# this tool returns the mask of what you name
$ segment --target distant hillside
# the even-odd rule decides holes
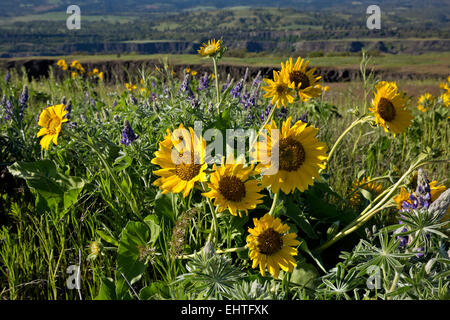
[[[329,0],[285,0],[281,1],[265,0],[170,0],[162,1],[158,0],[154,1],[136,0],[77,0],[76,2],[69,0],[29,0],[7,1],[4,0],[0,2],[0,16],[20,16],[32,14],[40,14],[44,13],[64,10],[69,4],[78,4],[86,14],[138,14],[147,12],[174,11],[179,11],[188,9],[205,8],[222,8],[238,6],[261,7],[285,7],[294,8],[302,10],[352,10],[352,8],[367,6],[373,4],[377,4],[386,10],[390,10],[394,8],[417,9],[422,8],[433,9],[437,9],[444,13],[450,11],[450,2],[447,0],[431,0],[427,1],[419,0],[362,0],[358,1],[350,0],[341,0],[337,1]]]
[[[209,38],[223,38],[232,55],[242,57],[249,53],[269,52],[274,53],[312,53],[316,54],[356,52],[366,49],[381,53],[404,53],[417,54],[450,51],[450,1],[379,1],[382,9],[382,26],[380,30],[369,30],[366,26],[366,8],[372,1],[361,1],[289,0],[280,2],[263,0],[227,1],[181,0],[151,1],[122,0],[102,1],[77,1],[82,11],[80,30],[68,30],[66,26],[66,5],[70,2],[63,0],[20,1],[0,2],[0,14],[7,15],[0,18],[0,57],[35,56],[50,56],[83,53],[93,54],[160,53],[195,53],[201,43]],[[248,6],[227,7],[244,3]],[[222,10],[215,7],[228,6]]]

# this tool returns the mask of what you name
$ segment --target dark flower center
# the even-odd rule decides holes
[[[271,228],[269,228],[259,235],[257,239],[258,241],[258,251],[263,254],[270,255],[271,255],[281,250],[281,249],[283,245],[283,241],[280,233]]]
[[[292,138],[284,138],[280,139],[279,146],[279,158],[280,164],[278,169],[288,171],[290,172],[295,171],[304,163],[306,156],[304,148],[301,143]]]
[[[239,178],[232,176],[225,176],[220,179],[219,184],[219,190],[222,196],[223,196],[229,201],[239,202],[245,197],[246,193],[246,189],[244,184]]]
[[[177,176],[181,179],[185,181],[189,181],[191,180],[199,174],[202,165],[200,164],[195,163],[194,158],[194,153],[186,152],[184,154],[180,154],[179,157],[180,157],[178,162],[175,167],[175,172]]]
[[[394,106],[391,101],[385,98],[381,98],[378,105],[378,112],[381,118],[386,121],[391,121],[395,118],[396,114],[396,111]]]
[[[294,82],[296,87],[300,84],[300,89],[304,89],[310,86],[310,82],[308,76],[304,73],[300,71],[292,71],[289,75],[291,83],[292,82]]]
[[[286,93],[288,89],[288,87],[284,84],[277,84],[276,89],[276,93],[281,96],[286,94]]]

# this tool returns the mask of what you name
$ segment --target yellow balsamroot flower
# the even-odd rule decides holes
[[[370,177],[364,177],[359,181],[354,181],[352,185],[353,193],[351,197],[350,198],[350,203],[354,206],[356,206],[360,204],[361,198],[361,194],[358,189],[363,189],[369,192],[374,196],[378,196],[383,191],[383,187],[382,184],[373,181],[372,182]]]
[[[441,194],[447,190],[445,189],[447,189],[445,185],[438,185],[438,183],[437,181],[433,181],[429,183],[430,188],[430,192],[431,202],[433,202],[438,199]]]
[[[430,191],[430,199],[431,203],[438,199],[441,194],[447,190],[446,186],[444,185],[438,185],[438,183],[437,181],[433,181],[429,183]],[[450,220],[450,206],[447,210],[447,211],[442,220],[443,221],[445,221]]]
[[[439,97],[442,102],[443,106],[445,107],[449,107],[450,105],[450,93],[448,92],[446,92],[442,94],[441,93],[440,97]]]
[[[267,134],[263,132],[257,145],[256,150],[257,155],[253,154],[253,158],[261,162],[257,168],[263,176],[261,184],[265,187],[270,185],[275,194],[281,189],[286,195],[298,189],[302,192],[312,185],[314,178],[319,179],[319,169],[324,169],[325,165],[327,148],[326,144],[317,140],[315,137],[319,130],[298,120],[291,128],[291,121],[292,117],[289,117],[282,125],[278,139],[272,142],[271,129],[277,129],[277,124],[273,121],[265,127]],[[274,150],[278,150],[278,160],[275,155],[272,160],[272,143]]]
[[[397,208],[398,210],[402,209],[402,205],[404,201],[406,201],[410,203],[412,203],[409,197],[410,195],[410,194],[403,186],[400,191],[400,194],[394,197],[393,199],[397,204]]]
[[[78,60],[74,60],[71,64],[71,68],[74,68],[78,70],[82,73],[85,73],[85,69],[84,68]]]
[[[318,82],[322,77],[314,75],[316,68],[307,69],[309,63],[310,62],[304,59],[298,58],[295,64],[293,62],[292,57],[287,60],[285,65],[281,63],[282,68],[282,72],[285,71],[288,77],[291,88],[295,89],[298,93],[302,101],[307,101],[314,97],[320,97],[322,93],[322,89]]]
[[[71,74],[72,79],[76,79],[78,77],[78,73],[74,71],[72,71]]]
[[[188,75],[191,71],[191,69],[189,68],[185,68],[185,71]]]
[[[192,76],[196,76],[198,74],[197,71],[192,71],[191,74]]]
[[[65,60],[61,59],[57,61],[57,66],[58,66],[63,70],[65,71],[68,70],[68,66]]]
[[[391,131],[395,134],[402,133],[410,125],[413,118],[410,111],[406,109],[406,99],[403,94],[404,93],[399,92],[397,86],[387,82],[376,87],[377,91],[374,93],[374,97],[372,101],[372,108],[368,108],[375,116],[375,122],[383,127],[386,132]]]
[[[130,91],[136,90],[137,88],[137,86],[130,83],[125,83],[125,87]]]
[[[419,98],[417,107],[419,111],[424,112],[428,111],[427,110],[427,107],[429,107],[433,105],[435,100],[433,96],[429,93],[422,94]]]
[[[262,203],[260,199],[264,196],[260,194],[261,188],[257,180],[249,180],[249,176],[255,173],[252,165],[244,168],[243,164],[239,163],[231,164],[225,164],[225,158],[222,158],[222,164],[218,169],[215,163],[213,167],[214,172],[210,176],[210,182],[208,185],[210,191],[202,194],[203,196],[214,199],[214,205],[218,207],[218,212],[222,212],[226,209],[228,209],[232,215],[242,217],[242,212],[248,215],[248,210],[256,208],[257,204]]]
[[[40,142],[42,148],[48,150],[51,142],[57,145],[57,140],[62,128],[62,124],[69,120],[64,116],[69,112],[65,108],[65,104],[60,104],[58,105],[48,107],[42,111],[39,117],[38,125],[42,127],[36,136],[39,137],[43,136]]]
[[[207,42],[209,43],[203,43],[201,47],[198,51],[198,53],[202,56],[208,56],[212,57],[213,56],[219,51],[221,46],[222,40],[215,41],[217,40],[214,39],[212,39]]]
[[[104,73],[103,72],[99,72],[98,74],[98,78],[101,80],[103,80],[104,76]]]
[[[282,106],[286,107],[287,103],[292,103],[294,100],[294,90],[290,88],[289,78],[285,71],[279,71],[273,70],[273,80],[269,79],[263,79],[269,85],[261,88],[266,91],[265,98],[272,98],[271,104],[276,106],[278,108]]]
[[[301,243],[296,239],[297,235],[294,233],[288,233],[290,228],[287,224],[283,224],[279,218],[273,218],[271,215],[267,214],[260,219],[253,218],[254,228],[248,228],[249,234],[246,239],[249,250],[249,256],[252,261],[252,268],[259,266],[261,275],[265,276],[267,268],[269,272],[274,278],[278,278],[280,269],[286,272],[292,272],[297,265],[295,257],[298,253],[296,247]]]
[[[162,168],[153,172],[160,177],[153,183],[161,189],[163,194],[170,193],[183,193],[183,197],[186,197],[194,186],[196,182],[203,182],[207,181],[205,170],[208,167],[204,160],[206,145],[206,141],[202,138],[196,136],[192,128],[185,129],[182,124],[172,134],[169,129],[166,136],[163,141],[159,143],[159,150],[155,152],[155,158],[150,161]]]
[[[444,90],[448,93],[450,93],[450,76],[448,76],[447,81],[447,83],[442,83],[440,84],[440,88]]]

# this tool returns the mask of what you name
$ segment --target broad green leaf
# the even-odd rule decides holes
[[[54,163],[49,160],[40,160],[33,162],[16,162],[8,168],[12,175],[25,179],[29,188],[37,194],[36,203],[38,210],[44,211],[49,209],[53,212],[62,212],[66,210],[76,202],[81,191],[85,184],[84,180],[79,177],[69,176],[58,171]]]
[[[158,216],[154,215],[148,215],[148,216],[144,218],[144,221],[150,229],[151,233],[151,236],[150,241],[153,245],[155,243],[161,231],[161,226],[160,228]]]
[[[316,285],[314,281],[314,279],[318,278],[319,277],[319,273],[316,268],[312,265],[304,262],[304,260],[303,260],[298,263],[297,267],[293,270],[291,277],[292,282],[311,289],[315,289]]]
[[[312,239],[318,239],[318,237],[315,233],[315,232],[304,213],[303,212],[293,201],[289,200],[287,202],[287,208],[285,213],[284,213],[287,217],[291,218],[300,229],[304,232],[305,232],[308,237]]]
[[[148,244],[150,237],[150,231],[146,224],[139,222],[129,221],[122,232],[121,238],[119,242],[118,253],[118,270],[123,273],[127,280],[132,284],[137,281],[145,270],[146,266],[145,252],[148,248]]]
[[[96,232],[102,239],[108,243],[109,243],[117,247],[118,245],[119,247],[119,242],[111,236],[107,234],[103,231],[99,230],[96,230]]]
[[[102,278],[101,281],[100,290],[98,294],[95,298],[95,300],[116,300],[117,298],[116,296],[115,285],[112,279],[108,278]]]

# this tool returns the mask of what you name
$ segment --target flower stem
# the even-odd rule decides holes
[[[210,233],[208,237],[207,241],[211,241],[214,245],[215,244],[218,236],[217,223],[217,219],[216,208],[215,210],[211,202],[211,199],[207,197],[205,197],[208,203],[212,216],[212,220]],[[203,192],[206,192],[206,189],[203,183],[201,183],[201,186],[203,190]],[[213,239],[213,235],[217,236],[215,238],[214,236],[214,241],[212,241]]]
[[[420,166],[424,165],[426,163],[421,159],[412,164],[406,172],[391,188],[386,190],[383,194],[376,198],[360,215],[360,216],[353,221],[347,226],[339,232],[331,239],[322,245],[312,251],[320,252],[324,250],[332,245],[339,240],[356,230],[368,221],[374,215],[385,207],[384,205],[391,199],[392,195],[398,188],[404,179],[411,174],[414,170]],[[384,196],[372,209],[371,206],[382,196]]]
[[[274,194],[273,202],[270,210],[268,214],[272,216],[273,216],[274,210],[275,210],[278,198],[279,192],[278,192]]]
[[[216,93],[216,99],[218,107],[218,112],[220,117],[220,98],[219,87],[219,83],[218,79],[219,77],[218,72],[216,56],[211,59],[213,60],[214,68],[215,79]]]
[[[330,160],[335,152],[337,147],[342,140],[346,135],[349,132],[355,127],[359,124],[363,123],[371,119],[371,116],[368,116],[366,115],[354,121],[340,136],[336,141],[328,155],[328,163],[330,163]]]

